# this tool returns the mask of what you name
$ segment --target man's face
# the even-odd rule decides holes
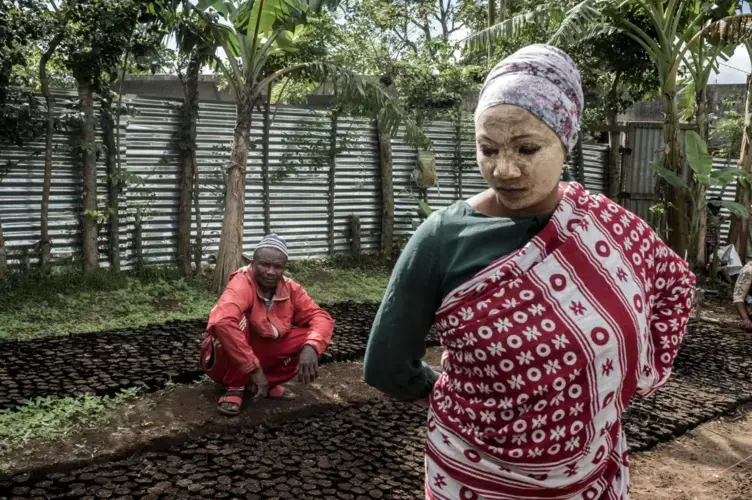
[[[287,262],[287,258],[282,251],[272,248],[261,248],[255,252],[252,264],[253,275],[256,282],[261,287],[269,290],[274,289],[282,278]]]

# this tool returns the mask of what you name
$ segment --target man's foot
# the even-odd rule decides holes
[[[272,388],[268,391],[268,399],[282,400],[287,401],[295,399],[297,396],[291,391],[287,389],[284,386],[280,385]]]
[[[243,401],[243,388],[229,388],[226,392],[219,400],[217,410],[222,414],[228,416],[236,416],[240,413]]]

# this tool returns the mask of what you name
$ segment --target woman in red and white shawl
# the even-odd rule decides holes
[[[505,59],[490,73],[481,92],[475,116],[478,165],[490,188],[474,197],[433,213],[418,229],[398,261],[370,336],[364,367],[365,382],[397,398],[429,406],[425,490],[428,499],[625,499],[629,498],[628,448],[619,418],[633,395],[648,396],[667,381],[685,331],[696,282],[686,263],[661,242],[645,222],[604,197],[589,194],[581,185],[558,183],[568,150],[576,144],[583,104],[580,76],[572,60],[560,49],[534,44]],[[424,364],[425,337],[435,323],[445,350],[440,375]]]

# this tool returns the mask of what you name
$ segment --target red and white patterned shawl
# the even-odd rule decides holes
[[[666,382],[684,334],[693,299],[695,278],[685,262],[660,241],[644,221],[602,196],[593,196],[577,183],[563,185],[563,198],[546,227],[521,250],[500,258],[445,298],[435,320],[445,349],[442,365],[444,370],[431,395],[426,462],[426,498],[459,499],[628,498],[629,486],[627,448],[619,417],[635,393],[647,397]]]

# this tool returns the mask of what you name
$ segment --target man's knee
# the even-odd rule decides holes
[[[248,384],[250,378],[248,374],[241,373],[229,360],[228,356],[217,340],[211,336],[207,336],[202,343],[200,353],[200,359],[199,363],[201,368],[211,379],[220,384],[228,386],[243,386]]]

